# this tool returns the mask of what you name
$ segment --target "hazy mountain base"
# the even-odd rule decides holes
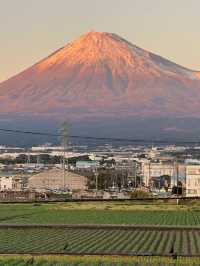
[[[73,122],[69,121],[70,127],[70,135],[99,137],[118,138],[136,139],[143,140],[149,140],[150,144],[154,141],[163,141],[168,140],[173,142],[188,141],[200,141],[200,118],[169,118],[165,117],[159,118],[137,118],[133,117],[121,118],[114,117],[116,118],[102,118],[77,121]],[[24,117],[14,116],[10,117],[5,115],[0,117],[0,128],[6,128],[6,129],[31,131],[38,132],[36,131],[51,133],[58,133],[60,126],[65,119],[62,117],[60,121],[47,118]],[[0,144],[6,144],[20,146],[32,145],[46,143],[44,142],[58,143],[59,139],[58,137],[24,134],[16,134],[0,131]],[[76,143],[84,143],[91,142],[91,140],[86,140],[74,138],[70,139]],[[104,140],[100,143],[115,143],[115,141]],[[124,144],[130,144],[130,142],[121,141]],[[142,144],[143,141],[135,143]]]

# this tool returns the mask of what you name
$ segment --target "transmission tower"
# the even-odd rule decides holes
[[[60,140],[63,152],[62,169],[63,167],[63,188],[65,191],[66,187],[66,162],[67,164],[68,166],[68,160],[66,161],[66,152],[68,144],[68,139],[69,133],[68,128],[69,130],[69,125],[67,121],[66,121],[64,122],[63,122],[60,128],[60,132],[59,130],[60,136]]]

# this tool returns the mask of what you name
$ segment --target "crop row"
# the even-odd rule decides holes
[[[9,207],[8,211],[1,207],[0,218],[0,223],[9,223],[28,224],[32,223],[39,224],[75,224],[79,223],[84,224],[137,224],[144,225],[142,224],[163,225],[183,225],[196,226],[200,225],[200,211],[164,211],[136,210],[132,211],[110,210],[65,210],[53,209],[47,210],[40,207],[32,207],[28,206],[23,209],[18,209],[16,210]]]
[[[24,229],[18,228],[0,228],[0,253],[58,253],[81,254],[109,254],[150,255],[164,255],[176,253],[179,255],[200,255],[200,231],[194,230],[175,230],[141,229],[128,230],[118,229],[68,229],[62,228],[58,229],[50,228],[28,228]]]

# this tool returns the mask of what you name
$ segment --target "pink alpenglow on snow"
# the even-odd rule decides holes
[[[181,117],[189,116],[200,117],[200,72],[191,70],[174,63],[160,56],[154,54],[138,47],[130,43],[116,34],[95,32],[93,31],[82,36],[78,39],[68,44],[21,73],[0,84],[0,114],[11,114],[44,116],[58,118],[62,115],[66,115],[72,120],[94,117],[152,117],[174,116]]]

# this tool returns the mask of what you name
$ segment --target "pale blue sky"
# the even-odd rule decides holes
[[[200,70],[200,0],[0,0],[0,82],[26,68],[41,59],[70,41],[91,30],[113,32],[118,34],[135,44],[139,46],[168,58],[178,63],[190,68]]]

